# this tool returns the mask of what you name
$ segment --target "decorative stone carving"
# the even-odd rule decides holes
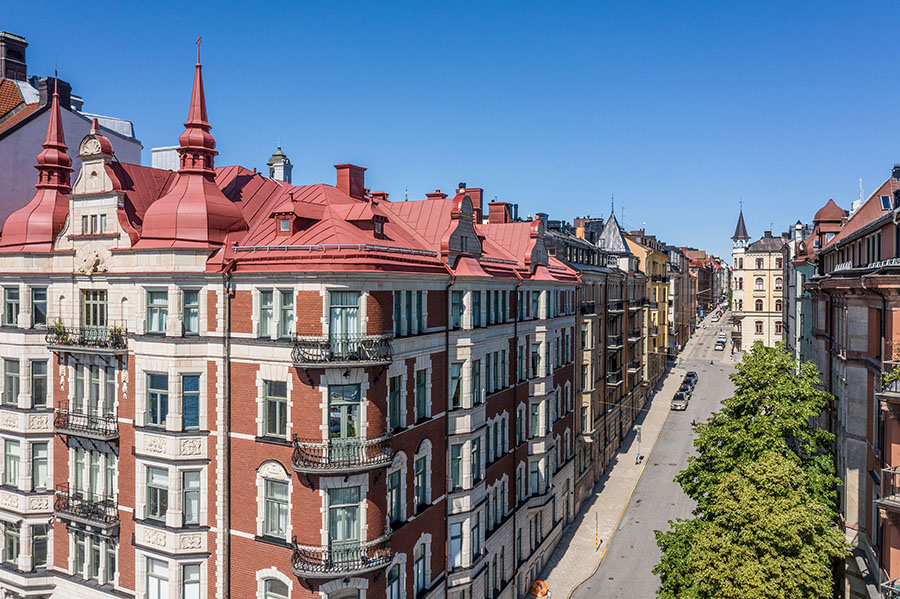
[[[180,549],[189,550],[198,550],[202,548],[202,539],[201,535],[195,535],[182,535],[180,538]]]
[[[106,272],[107,268],[105,263],[99,252],[95,250],[84,256],[78,269],[78,272],[89,275],[97,273]]]
[[[14,509],[18,509],[19,505],[19,497],[13,493],[2,492],[0,495],[0,506],[7,508]]]
[[[18,424],[18,418],[16,414],[9,412],[2,412],[0,415],[0,424],[3,428],[12,429],[17,428]]]
[[[145,444],[144,442],[145,449],[148,453],[159,454],[164,454],[166,451],[166,442],[165,438],[156,436],[149,436],[145,436]]]
[[[39,497],[31,497],[29,501],[29,510],[34,511],[49,511],[51,508],[51,501],[49,496],[41,496]]]
[[[152,529],[146,529],[143,536],[144,542],[150,545],[161,547],[165,547],[166,545],[167,537],[166,532]]]
[[[266,461],[259,469],[259,474],[264,478],[279,480],[287,480],[288,478],[282,466],[275,461]]]
[[[45,430],[50,428],[50,418],[48,414],[33,414],[29,416],[28,429]]]
[[[192,456],[201,454],[202,448],[202,443],[200,439],[183,439],[180,443],[180,451],[181,455]]]

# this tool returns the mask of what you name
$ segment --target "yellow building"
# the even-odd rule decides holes
[[[646,274],[648,307],[645,312],[646,318],[644,325],[644,360],[647,370],[647,379],[651,387],[655,385],[665,371],[668,343],[668,335],[669,285],[667,271],[668,256],[662,250],[662,244],[653,236],[645,235],[643,229],[629,234],[625,237],[630,251],[639,258],[639,269]]]

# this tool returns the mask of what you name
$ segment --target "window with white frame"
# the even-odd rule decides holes
[[[414,558],[413,568],[414,580],[414,588],[417,595],[426,589],[430,586],[429,563],[430,545],[430,541],[421,541],[415,546],[413,554]]]
[[[201,470],[187,470],[182,472],[182,496],[183,518],[183,524],[187,526],[200,524],[201,477]]]
[[[3,325],[10,326],[17,326],[20,306],[19,291],[18,287],[3,287],[4,302],[3,321]]]
[[[394,457],[392,463],[387,472],[387,500],[388,522],[392,525],[402,522],[406,519],[406,469],[407,459],[406,454],[402,451],[398,451]]]
[[[401,585],[400,564],[395,564],[388,569],[386,595],[387,599],[400,599],[401,595]]]
[[[146,410],[145,425],[155,427],[165,428],[167,419],[168,409],[168,375],[160,373],[147,373]]]
[[[289,594],[288,585],[276,578],[267,578],[262,581],[263,595],[263,599],[288,599]]]
[[[147,290],[146,295],[147,303],[146,332],[150,334],[165,334],[166,330],[168,314],[168,292],[161,290]]]
[[[258,337],[271,337],[273,331],[274,311],[274,299],[273,290],[260,290],[258,294],[259,305],[258,310]]]
[[[20,381],[19,360],[15,359],[3,359],[4,383],[2,401],[3,405],[9,405],[13,406],[17,405],[20,388]]]
[[[415,508],[417,512],[431,503],[431,475],[432,445],[430,439],[423,439],[418,448],[414,456],[414,494]]]
[[[392,429],[402,428],[404,425],[401,418],[402,414],[401,404],[402,400],[402,375],[389,377],[389,398],[388,406],[389,424]]]
[[[168,563],[162,560],[146,557],[146,580],[145,584],[147,599],[169,599],[169,580]]]
[[[182,566],[182,590],[180,599],[200,599],[201,595],[201,564],[186,564]]]
[[[428,369],[420,369],[415,371],[415,390],[416,420],[419,421],[428,418],[430,414],[428,396]]]
[[[92,580],[99,583],[113,583],[115,580],[117,559],[115,539],[104,535],[96,535],[79,531],[72,531],[72,542],[74,546],[74,574],[84,579]]]
[[[200,323],[199,290],[192,290],[186,289],[182,291],[182,329],[184,335],[198,335],[200,331]]]
[[[46,408],[48,395],[48,361],[44,360],[33,360],[30,362],[31,368],[31,399],[33,408]]]
[[[293,335],[294,329],[294,294],[292,290],[279,290],[279,317],[278,336],[281,338],[289,338]]]
[[[449,547],[449,565],[451,570],[462,566],[462,522],[455,522],[450,524]]]
[[[17,487],[18,483],[20,462],[20,445],[18,441],[8,440],[4,440],[4,468],[3,485]]]
[[[263,402],[265,426],[264,431],[264,436],[281,437],[286,436],[287,409],[287,384],[283,381],[271,381],[267,380],[263,382],[264,392]]]
[[[146,487],[147,491],[146,510],[146,518],[153,520],[165,521],[168,507],[168,490],[169,486],[168,477],[168,469],[149,466],[146,469]]]
[[[289,484],[284,481],[264,479],[264,515],[263,532],[264,536],[286,539],[287,533],[287,524],[289,509]]]

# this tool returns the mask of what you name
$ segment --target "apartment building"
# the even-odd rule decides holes
[[[336,184],[296,185],[237,166],[218,167],[198,59],[185,129],[179,138],[177,172],[118,161],[115,144],[95,123],[76,148],[81,165],[74,177],[62,127],[59,93],[53,93],[44,147],[37,156],[37,189],[4,223],[0,240],[2,399],[0,403],[0,536],[0,588],[6,597],[135,597],[142,599],[217,597],[365,599],[520,597],[543,566],[574,511],[578,310],[578,273],[547,251],[544,223],[517,221],[506,207],[490,205],[490,218],[483,218],[482,190],[461,185],[452,196],[436,191],[421,201],[397,202],[366,188],[364,167],[336,164]],[[616,438],[630,427],[634,410],[615,397]],[[628,282],[616,286],[617,299],[646,287]]]
[[[668,300],[668,353],[672,356],[677,355],[690,338],[696,325],[697,304],[696,291],[696,286],[691,277],[686,256],[678,247],[668,245],[663,248],[667,256],[666,271],[669,281]]]
[[[631,232],[626,238],[628,246],[638,259],[638,268],[645,275],[647,287],[646,294],[648,299],[645,323],[643,327],[646,359],[647,363],[647,382],[650,387],[655,386],[665,372],[668,344],[669,280],[667,270],[668,257],[663,250],[663,245],[653,236],[646,234],[644,230]]]

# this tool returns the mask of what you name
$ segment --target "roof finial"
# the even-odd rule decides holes
[[[611,214],[614,214],[614,194],[615,193],[611,194]]]
[[[200,62],[200,51],[201,37],[198,32],[198,37],[196,41],[197,47],[197,63],[199,66]]]

